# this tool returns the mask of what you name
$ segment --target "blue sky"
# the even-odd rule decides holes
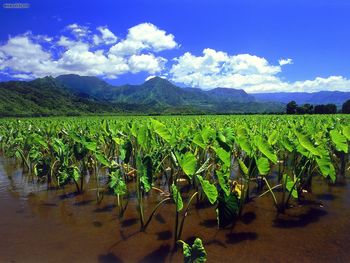
[[[268,0],[222,1],[195,0],[187,1],[159,0],[147,1],[75,1],[57,0],[43,1],[27,0],[31,7],[24,9],[16,9],[0,8],[0,80],[17,79],[29,79],[46,75],[56,76],[60,74],[73,73],[84,75],[96,75],[114,84],[140,83],[150,76],[160,75],[180,85],[198,87],[209,89],[218,86],[233,88],[242,88],[249,92],[288,91],[350,90],[350,15],[350,1],[299,0],[287,1]],[[2,4],[19,1],[2,0]]]

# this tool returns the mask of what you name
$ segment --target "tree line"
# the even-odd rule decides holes
[[[334,114],[339,113],[350,114],[350,100],[347,100],[347,101],[343,103],[341,110],[337,111],[337,106],[334,104],[325,104],[315,105],[309,104],[307,103],[299,106],[295,101],[291,101],[287,104],[286,109],[286,113],[289,114]]]

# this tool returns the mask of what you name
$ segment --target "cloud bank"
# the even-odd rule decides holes
[[[311,80],[304,80],[292,82],[285,81],[282,77],[284,66],[293,65],[293,58],[282,58],[275,64],[262,57],[249,54],[230,54],[210,48],[205,48],[199,56],[188,52],[174,58],[161,56],[160,52],[176,49],[180,46],[175,40],[174,35],[165,31],[150,23],[142,23],[129,28],[124,36],[111,31],[107,26],[100,26],[92,28],[74,23],[65,27],[58,36],[35,35],[31,32],[9,37],[7,41],[0,43],[0,73],[15,78],[25,80],[49,75],[56,76],[63,74],[75,74],[91,76],[97,76],[109,79],[114,79],[123,74],[145,72],[152,76],[157,75],[166,76],[169,80],[189,86],[209,89],[217,87],[236,88],[251,92],[301,91],[312,92],[323,90],[329,90],[350,91],[350,80],[342,76],[317,77]]]
[[[94,33],[89,27],[76,24],[68,25],[63,31],[64,34],[53,38],[39,38],[30,32],[12,37],[10,36],[7,42],[0,46],[0,72],[16,78],[27,79],[49,75],[55,76],[72,73],[81,75],[100,76],[112,79],[129,72],[133,73],[144,72],[155,74],[163,70],[165,64],[167,59],[156,54],[161,51],[175,48],[179,45],[175,42],[173,35],[169,34],[150,23],[142,23],[129,29],[126,37],[118,42],[118,37],[105,26],[97,27]]]
[[[174,59],[174,63],[169,72],[172,80],[176,82],[183,83],[192,87],[200,87],[205,89],[209,89],[219,87],[243,89],[248,93],[265,92],[281,92],[285,91],[292,92],[314,92],[322,90],[329,90],[350,91],[350,80],[340,76],[332,76],[325,78],[318,77],[313,80],[290,82],[283,81],[279,76],[284,66],[292,63],[292,59],[283,59],[279,60],[279,65],[273,65],[264,58],[248,54],[230,55],[224,52],[207,48],[203,50],[202,55],[196,56],[188,52],[181,56]]]

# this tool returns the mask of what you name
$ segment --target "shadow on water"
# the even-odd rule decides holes
[[[58,205],[56,203],[44,202],[43,201],[42,205],[48,207],[57,207]]]
[[[215,219],[206,219],[202,220],[199,224],[202,226],[207,227],[205,228],[210,228],[217,227],[218,223],[219,222]]]
[[[123,263],[123,260],[119,258],[119,257],[112,253],[110,253],[103,255],[99,255],[98,258],[98,262],[103,263]]]
[[[107,205],[101,208],[97,208],[93,211],[96,213],[110,212],[113,211],[114,208],[115,210],[116,206],[115,204],[110,204],[108,205]]]
[[[62,194],[58,196],[60,200],[63,200],[76,197],[77,196],[81,193],[78,192],[70,192],[72,193]]]
[[[230,233],[226,235],[226,243],[231,244],[235,244],[248,240],[256,240],[258,237],[257,233],[253,232],[239,232],[237,233]]]
[[[334,194],[328,193],[324,193],[322,194],[318,194],[316,197],[321,200],[330,201],[335,200],[336,198]]]
[[[123,220],[121,224],[122,227],[129,227],[136,224],[138,222],[138,218],[132,218],[124,220]]]
[[[225,248],[227,248],[226,244],[223,242],[217,239],[214,239],[204,242],[204,246],[209,245],[215,245]]]
[[[159,240],[168,240],[172,238],[172,236],[173,236],[171,231],[162,231],[157,233],[156,233],[158,241]]]
[[[83,206],[88,205],[95,201],[96,200],[91,199],[89,200],[84,200],[77,202],[76,202],[72,205],[77,206]]]
[[[163,244],[157,249],[153,251],[140,260],[140,262],[145,263],[166,262],[165,261],[166,258],[170,252],[170,245],[168,244]]]
[[[94,228],[95,227],[102,227],[103,224],[99,221],[93,221]]]
[[[252,223],[256,218],[256,214],[253,212],[246,212],[246,213],[242,215],[241,220],[243,223],[247,225]]]
[[[310,208],[307,212],[297,216],[288,216],[282,215],[284,216],[275,219],[274,222],[273,226],[279,228],[295,228],[304,227],[312,223],[318,222],[320,218],[328,214],[326,211],[320,209],[314,208]]]
[[[155,217],[156,221],[162,224],[165,224],[166,222],[164,218],[161,214],[157,214]]]
[[[76,202],[72,205],[77,206],[84,206],[88,205],[96,200],[91,199],[89,200],[84,200],[77,202]]]

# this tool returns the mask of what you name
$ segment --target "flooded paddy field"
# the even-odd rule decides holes
[[[99,205],[96,201],[96,194],[91,184],[82,194],[76,194],[74,186],[68,185],[61,189],[47,190],[46,184],[41,185],[23,176],[21,166],[13,160],[0,158],[0,206],[1,210],[0,223],[0,262],[182,262],[182,249],[174,250],[173,246],[174,204],[168,203],[161,207],[145,232],[141,232],[135,199],[131,198],[123,219],[118,218],[115,196],[106,194]],[[250,201],[245,207],[241,218],[231,227],[218,230],[215,209],[211,207],[200,207],[192,206],[187,217],[182,239],[192,242],[196,236],[202,239],[208,255],[208,262],[349,262],[350,256],[350,192],[348,180],[330,186],[321,178],[315,177],[313,183],[313,192],[298,205],[287,210],[286,214],[277,214],[272,204],[272,199],[270,195]],[[157,203],[159,196],[151,193],[145,199],[145,208]]]

